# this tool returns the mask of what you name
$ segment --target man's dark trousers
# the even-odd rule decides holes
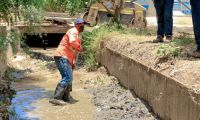
[[[197,51],[200,51],[200,0],[190,0],[191,7],[192,9],[192,13],[193,25],[195,37],[196,42],[197,46]]]
[[[173,27],[173,8],[174,0],[154,0],[154,4],[156,11],[157,16],[157,20],[158,26],[157,35],[160,35],[164,37],[165,34],[165,36],[172,35]]]

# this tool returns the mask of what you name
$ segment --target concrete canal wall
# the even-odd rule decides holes
[[[110,74],[115,76],[119,79],[121,84],[127,88],[134,90],[137,95],[141,98],[148,102],[153,109],[153,111],[163,119],[166,120],[200,120],[200,95],[191,91],[185,86],[166,76],[160,73],[149,67],[142,64],[138,61],[134,60],[113,50],[107,46],[102,44],[101,47],[102,47],[101,51],[97,55],[97,60],[103,65],[107,68]]]

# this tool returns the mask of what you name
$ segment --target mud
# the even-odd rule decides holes
[[[134,92],[124,88],[124,87],[120,85],[119,80],[113,76],[109,76],[107,71],[104,67],[100,67],[96,72],[92,73],[90,72],[88,76],[88,74],[81,77],[80,80],[84,86],[84,89],[89,92],[92,96],[92,101],[94,104],[96,108],[96,110],[94,114],[94,120],[159,120],[159,117],[155,116],[152,112],[152,110],[150,106],[144,101],[140,99],[136,96]]]
[[[133,96],[134,92],[133,94],[130,90],[123,89],[119,84],[113,83],[108,86],[97,89],[94,93],[94,103],[97,108],[97,111],[95,115],[95,120],[159,120],[159,119],[154,117],[150,112],[151,112],[151,108],[149,106],[145,105],[146,103],[135,96]]]

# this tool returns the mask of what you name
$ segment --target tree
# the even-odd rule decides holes
[[[1,0],[0,5],[0,19],[6,21],[8,23],[12,22],[18,18],[20,19],[20,16],[25,16],[27,12],[27,11],[31,11],[33,9],[37,9],[42,8],[44,1],[45,0]]]
[[[60,12],[64,12],[66,11],[70,13],[72,15],[73,15],[77,12],[78,12],[82,11],[85,6],[85,3],[90,1],[92,0],[46,0],[45,3],[44,9],[48,11]]]

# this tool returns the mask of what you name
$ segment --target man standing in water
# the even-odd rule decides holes
[[[75,59],[77,54],[82,48],[81,46],[80,33],[83,32],[85,23],[83,19],[81,18],[77,18],[75,21],[75,27],[69,29],[62,39],[59,45],[54,54],[54,56],[55,62],[60,73],[62,77],[62,78],[57,85],[56,90],[55,88],[54,98],[49,101],[51,103],[57,105],[63,105],[67,103],[65,102],[68,102],[70,98],[70,93],[72,85],[73,75],[72,71],[74,67],[75,63]]]

